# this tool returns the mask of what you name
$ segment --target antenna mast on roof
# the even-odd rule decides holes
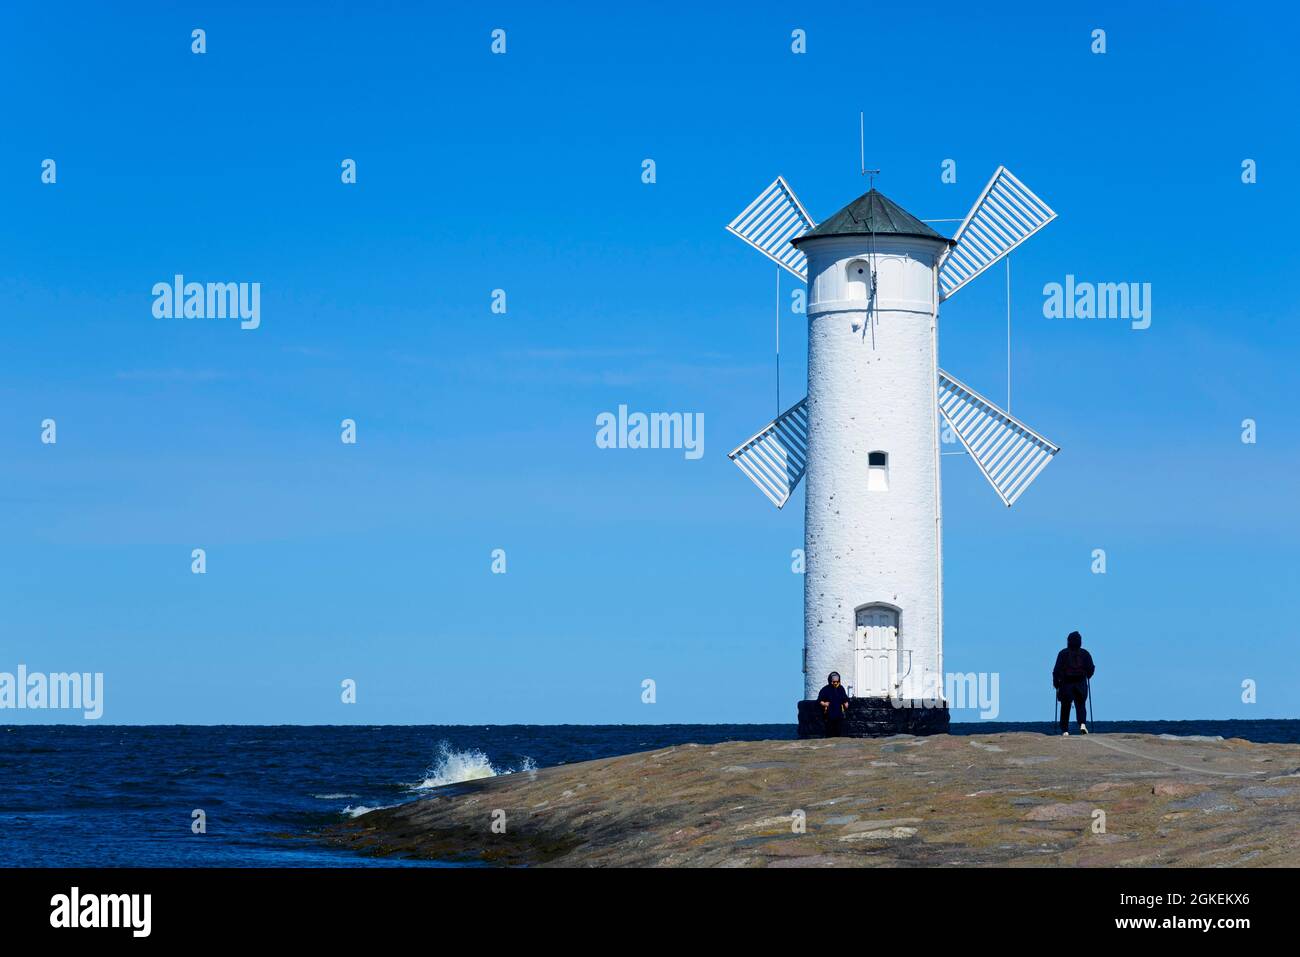
[[[865,166],[865,147],[864,124],[864,112],[860,110],[860,165],[861,175],[870,175],[869,186],[874,189],[874,176],[880,174],[880,169],[867,169]]]

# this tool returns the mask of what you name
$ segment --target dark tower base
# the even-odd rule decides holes
[[[946,705],[925,707],[922,701],[906,702],[885,698],[854,698],[850,699],[849,709],[840,726],[840,735],[847,737],[871,737],[904,734],[924,735],[949,733],[949,712]],[[827,730],[820,703],[816,701],[805,700],[798,702],[798,737],[813,738],[826,736]]]

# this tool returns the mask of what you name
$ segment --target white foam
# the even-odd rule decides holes
[[[438,753],[434,763],[426,772],[425,778],[420,782],[411,786],[411,790],[423,790],[506,774],[536,770],[536,764],[530,759],[525,759],[523,765],[515,769],[494,767],[485,753],[477,749],[455,750],[445,741],[439,744]]]
[[[345,807],[341,813],[345,814],[351,818],[355,818],[373,811],[396,807],[399,805],[382,805],[369,807],[363,805],[355,807],[349,806]]]

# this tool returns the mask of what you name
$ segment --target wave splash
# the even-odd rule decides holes
[[[437,756],[422,781],[411,786],[411,790],[423,790],[506,774],[535,771],[537,767],[531,758],[526,758],[519,768],[495,768],[485,753],[477,749],[455,750],[445,741],[439,744]]]

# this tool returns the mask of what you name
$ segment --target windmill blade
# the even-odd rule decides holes
[[[999,167],[954,236],[955,243],[945,258],[939,272],[940,298],[945,299],[994,264],[1056,217],[1056,213],[1004,167]]]
[[[943,371],[939,370],[938,402],[944,416],[983,474],[1006,505],[1010,507],[1049,463],[1060,448]]]
[[[814,222],[784,179],[778,176],[749,206],[725,228],[801,279],[807,280],[806,256],[791,245],[790,241],[814,226]]]
[[[783,508],[806,471],[808,415],[805,397],[752,437],[727,455],[778,509]]]

